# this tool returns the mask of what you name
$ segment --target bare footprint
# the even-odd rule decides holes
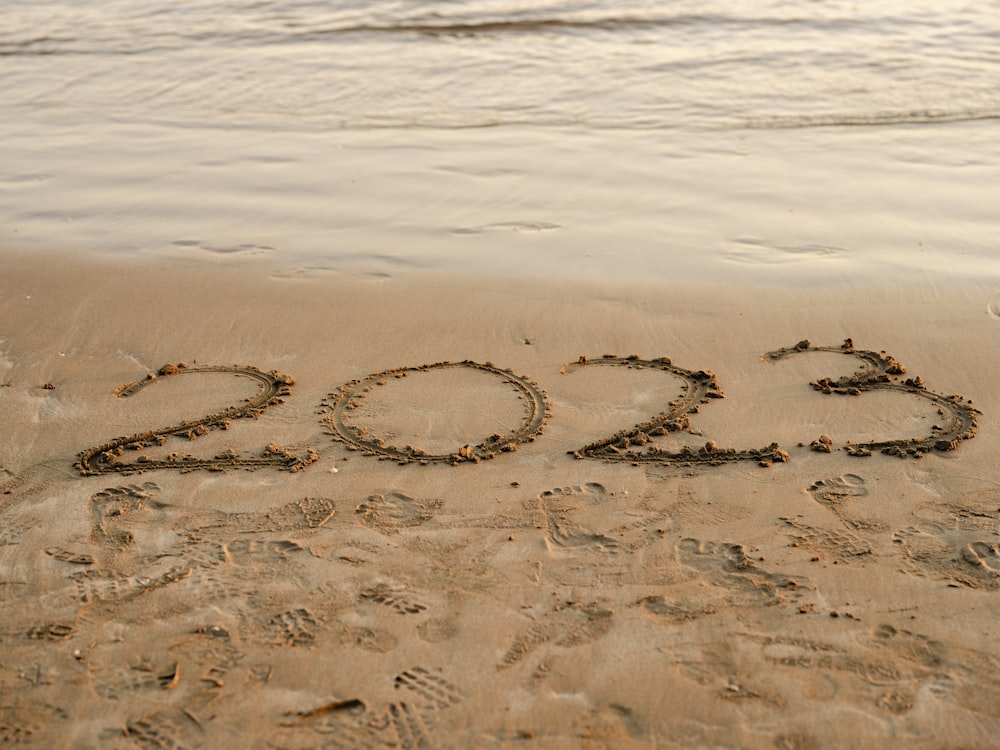
[[[543,492],[537,499],[537,506],[545,517],[546,541],[549,550],[568,549],[581,549],[608,554],[618,553],[620,544],[618,540],[600,532],[595,531],[578,522],[579,517],[587,515],[587,509],[596,505],[601,512],[608,492],[602,485],[596,483],[588,483],[580,486],[560,488]]]
[[[958,502],[949,502],[933,501],[922,504],[915,509],[914,514],[920,521],[922,527],[941,533],[958,531],[977,532],[986,535],[995,535],[1000,533],[1000,492],[994,489],[967,492]]]
[[[946,649],[942,643],[922,635],[898,629],[886,623],[878,626],[862,640],[866,646],[881,651],[886,651],[915,665],[915,669],[931,671],[939,669],[947,663]]]
[[[867,490],[864,486],[865,482],[863,478],[857,475],[848,473],[843,475],[815,481],[807,490],[820,502],[842,502],[851,497],[859,497],[867,495]]]
[[[161,511],[169,506],[155,500],[154,496],[160,488],[152,481],[140,485],[136,484],[105,488],[90,497],[90,509],[92,521],[91,539],[96,543],[109,545],[121,549],[128,547],[135,540],[131,530],[122,527],[124,519],[145,508]]]
[[[438,499],[421,499],[412,497],[396,490],[387,493],[371,495],[357,506],[356,513],[360,522],[364,525],[383,534],[395,534],[402,528],[410,528],[419,526],[433,518],[442,505],[442,501]]]
[[[973,541],[962,550],[962,558],[972,566],[983,569],[993,575],[1000,576],[1000,543],[995,542]]]
[[[725,603],[730,606],[769,606],[782,603],[789,594],[797,596],[802,587],[799,582],[783,575],[770,573],[758,568],[748,556],[743,545],[727,542],[705,541],[692,538],[678,540],[675,546],[675,557],[679,564],[695,571],[695,577],[700,577],[711,585],[723,590]]]
[[[847,474],[815,481],[807,490],[816,502],[827,508],[842,522],[849,527],[861,531],[881,532],[887,530],[883,523],[870,519],[862,519],[849,512],[848,507],[854,499],[866,496],[868,492],[863,478],[855,474]]]
[[[541,646],[549,644],[566,647],[571,647],[597,640],[610,632],[614,619],[614,612],[597,601],[583,603],[573,602],[559,603],[519,634],[498,665],[498,669],[502,670],[513,666]]]
[[[919,577],[937,577],[951,582],[951,585],[959,585],[974,589],[993,590],[1000,588],[1000,547],[995,543],[975,541],[962,545],[957,549],[945,539],[919,528],[910,527],[893,532],[892,539],[902,558],[902,572]]]

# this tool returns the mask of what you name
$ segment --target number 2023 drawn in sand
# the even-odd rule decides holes
[[[541,434],[551,411],[544,392],[530,379],[494,365],[466,360],[397,368],[376,373],[344,385],[324,399],[322,420],[332,438],[366,454],[405,463],[474,463],[510,452]],[[375,388],[411,373],[464,367],[496,376],[513,387],[526,411],[521,423],[507,434],[494,434],[475,445],[465,445],[448,452],[432,453],[413,446],[395,447],[363,427],[352,424],[349,416]],[[298,472],[319,458],[311,448],[300,455],[271,443],[259,456],[242,456],[231,450],[207,459],[174,453],[164,459],[141,455],[134,461],[123,461],[126,450],[140,451],[153,443],[164,445],[168,436],[198,437],[212,429],[227,428],[231,419],[257,416],[291,393],[294,377],[243,366],[188,367],[182,364],[165,366],[157,373],[117,389],[118,398],[130,397],[163,378],[188,373],[223,373],[254,379],[261,385],[258,393],[240,405],[190,421],[119,438],[82,452],[76,465],[81,474],[129,473],[155,469],[208,470],[275,468]],[[711,441],[697,448],[684,447],[674,453],[651,443],[658,437],[687,429],[701,405],[724,396],[715,374],[707,370],[692,371],[678,367],[667,358],[646,359],[606,355],[593,361],[584,356],[560,369],[564,375],[583,367],[597,365],[659,370],[684,380],[681,396],[668,404],[667,409],[639,424],[569,452],[577,458],[665,465],[717,465],[737,461],[753,461],[765,466],[789,460],[789,454],[776,443],[752,449],[721,448]],[[836,379],[824,378],[811,382],[813,388],[825,394],[861,395],[865,391],[889,391],[925,399],[935,405],[941,418],[928,435],[899,439],[847,443],[844,448],[850,456],[868,456],[877,451],[894,456],[919,458],[928,450],[948,451],[976,435],[978,410],[958,395],[946,396],[927,390],[921,377],[901,378],[906,369],[889,354],[855,349],[851,338],[838,347],[813,347],[808,340],[763,354],[762,359],[771,363],[808,352],[839,353],[862,361],[856,373]],[[810,444],[814,451],[833,452],[833,440],[824,434]]]

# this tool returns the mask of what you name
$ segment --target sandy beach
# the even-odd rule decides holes
[[[1000,321],[991,285],[972,281],[881,287],[876,281],[776,287],[716,284],[604,284],[463,278],[428,272],[390,276],[304,269],[292,274],[262,259],[161,260],[8,252],[0,282],[0,502],[0,619],[2,630],[0,741],[50,747],[172,747],[399,748],[962,747],[995,747],[1000,715],[997,590],[1000,585],[1000,517],[995,340]]]
[[[989,4],[920,0],[880,3],[431,0],[420,2],[7,0],[0,29],[4,87],[0,124],[0,746],[85,749],[645,749],[1000,748],[1000,495],[997,366],[1000,319],[999,16]]]

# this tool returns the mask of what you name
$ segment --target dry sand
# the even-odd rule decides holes
[[[63,257],[8,253],[0,283],[0,488],[4,516],[0,528],[0,741],[49,747],[534,748],[997,746],[999,723],[1000,478],[997,474],[996,312],[986,285],[839,286],[776,289],[727,286],[593,286],[459,279],[419,273],[401,279],[315,272],[289,274],[252,260],[156,263],[134,258],[78,263]],[[909,369],[886,380],[852,377],[867,352],[886,352]],[[600,440],[662,414],[650,443],[609,449]],[[850,456],[846,445],[896,440],[898,455]],[[842,378],[858,395],[823,394],[809,381]],[[814,348],[778,360],[761,355],[805,340]],[[117,437],[147,433],[138,450]],[[873,354],[869,373],[890,362]]]

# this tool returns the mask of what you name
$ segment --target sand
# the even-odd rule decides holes
[[[284,272],[263,259],[73,258],[11,251],[0,279],[0,629],[0,741],[49,747],[538,748],[996,746],[1000,717],[997,591],[1000,585],[1000,480],[997,476],[996,290],[976,281],[891,285],[590,284],[452,277],[432,271],[384,277],[335,271]]]

